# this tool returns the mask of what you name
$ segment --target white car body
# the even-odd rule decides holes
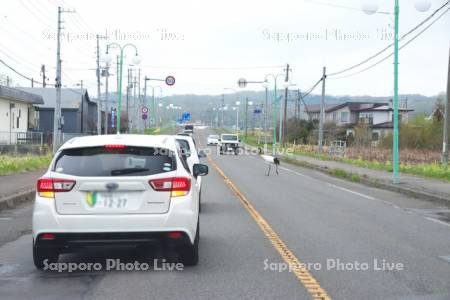
[[[199,188],[196,177],[186,169],[186,162],[182,161],[174,136],[126,135],[105,135],[101,136],[80,137],[69,140],[56,153],[47,172],[40,178],[45,181],[51,178],[50,189],[54,188],[53,197],[48,197],[38,184],[33,213],[33,250],[46,251],[55,245],[61,245],[56,242],[60,236],[60,242],[64,249],[57,248],[66,252],[68,245],[63,244],[70,240],[72,243],[79,242],[87,237],[102,234],[115,237],[123,237],[137,235],[148,235],[149,239],[174,232],[179,232],[186,243],[194,245],[196,240],[199,216]],[[164,149],[175,154],[171,160],[176,166],[169,167],[164,163],[164,171],[153,175],[125,175],[113,176],[111,170],[111,176],[77,176],[65,174],[63,168],[54,169],[58,158],[65,151],[85,151],[79,149],[99,149],[119,145],[128,147],[133,150],[137,147]],[[113,193],[126,200],[126,206],[113,208],[106,207],[107,195],[111,194],[110,187],[116,187]],[[185,192],[178,194],[173,189],[175,183],[167,178],[181,178],[190,183]],[[135,168],[145,161],[138,156],[130,156],[125,159],[126,164],[133,163]],[[64,188],[64,180],[73,181],[73,185],[69,191],[56,191],[57,186]],[[96,198],[94,203],[101,203],[106,206],[101,208],[90,207],[92,195]],[[53,234],[55,241],[43,240],[44,235],[51,238]],[[162,190],[167,182],[173,190]],[[79,241],[72,241],[72,237],[79,237]],[[148,159],[150,165],[156,159]],[[115,157],[106,155],[107,160]],[[159,186],[161,190],[157,190],[154,186]],[[69,155],[67,159],[74,157]]]
[[[237,156],[239,152],[240,142],[239,136],[236,134],[221,134],[220,137],[217,147],[219,151],[220,154],[224,154],[230,151],[231,151],[236,154]]]
[[[219,136],[217,135],[209,135],[207,138],[207,145],[217,145],[219,142]]]
[[[180,135],[178,135],[175,137],[177,141],[180,140],[184,140],[189,145],[189,149],[187,149],[189,152],[187,156],[187,161],[191,172],[192,172],[194,164],[198,164],[200,163],[199,154],[194,141],[192,137],[190,136]],[[197,179],[197,184],[200,191],[201,188],[201,183],[202,179],[203,178],[199,177]]]

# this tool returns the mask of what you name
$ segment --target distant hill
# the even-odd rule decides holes
[[[182,107],[182,111],[190,112],[193,120],[203,120],[209,123],[213,114],[215,114],[212,109],[220,107],[222,100],[222,95],[204,95],[187,94],[179,95],[167,96],[157,100],[158,103],[163,103],[164,108],[170,104]],[[399,95],[399,105],[414,110],[410,115],[426,114],[430,114],[434,108],[436,100],[438,96],[429,97],[418,94]],[[232,106],[235,106],[235,102],[239,99],[241,103],[241,111],[244,110],[246,98],[258,105],[264,104],[264,91],[244,91],[237,94],[224,94],[224,104],[231,109],[225,114],[225,120],[232,124],[236,114],[231,111]],[[355,96],[338,96],[326,95],[326,104],[337,104],[347,102],[389,102],[392,97]],[[321,99],[321,95],[312,94],[304,99],[306,104],[319,104]],[[290,114],[293,114],[294,106],[294,100],[297,96],[296,91],[290,91],[289,100],[289,108]],[[117,94],[110,94],[109,98],[112,102],[116,102]],[[273,92],[268,92],[269,105],[271,105],[273,97]],[[284,91],[280,90],[276,95],[280,96],[284,95]],[[123,100],[124,106],[126,101],[124,95]]]

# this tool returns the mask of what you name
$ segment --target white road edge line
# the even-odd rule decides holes
[[[326,182],[324,183],[328,185],[328,186],[356,195],[371,200],[379,200],[371,196],[361,193],[345,188]],[[300,173],[284,167],[280,167],[280,169],[290,172],[291,172],[299,176],[300,176],[315,180],[323,183],[324,182],[317,179]]]
[[[443,225],[450,227],[450,224],[440,220],[429,217],[426,217],[426,219],[435,223]]]

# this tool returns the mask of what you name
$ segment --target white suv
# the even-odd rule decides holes
[[[48,263],[57,261],[59,254],[75,251],[80,248],[95,245],[150,245],[161,243],[168,249],[173,249],[178,252],[180,261],[186,265],[196,265],[198,261],[199,227],[199,191],[196,182],[198,177],[208,174],[208,166],[195,163],[191,172],[174,136],[127,135],[106,135],[74,138],[63,145],[55,155],[47,172],[38,181],[33,216],[33,257],[36,268],[43,268],[46,259]]]

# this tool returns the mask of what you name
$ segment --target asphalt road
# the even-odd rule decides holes
[[[268,166],[256,155],[216,155],[214,150],[211,158],[272,229],[298,260],[309,265],[309,272],[332,299],[450,299],[450,225],[447,220],[449,209],[424,201],[407,198],[401,195],[339,180],[317,172],[289,165],[282,164],[279,175],[264,176]],[[7,299],[189,299],[275,299],[312,299],[308,290],[293,272],[275,270],[275,266],[282,266],[285,262],[277,250],[273,241],[268,239],[255,219],[228,186],[210,163],[210,174],[203,180],[203,210],[201,216],[200,262],[198,266],[186,268],[182,271],[155,270],[130,272],[112,271],[65,273],[36,271],[32,263],[30,227],[31,205],[0,213],[0,299]],[[129,261],[151,261],[155,258],[163,259],[158,251],[154,256],[145,256],[133,249],[112,249],[63,256],[62,261],[102,262],[107,258],[119,258]],[[198,141],[204,145],[206,132],[200,132]]]

